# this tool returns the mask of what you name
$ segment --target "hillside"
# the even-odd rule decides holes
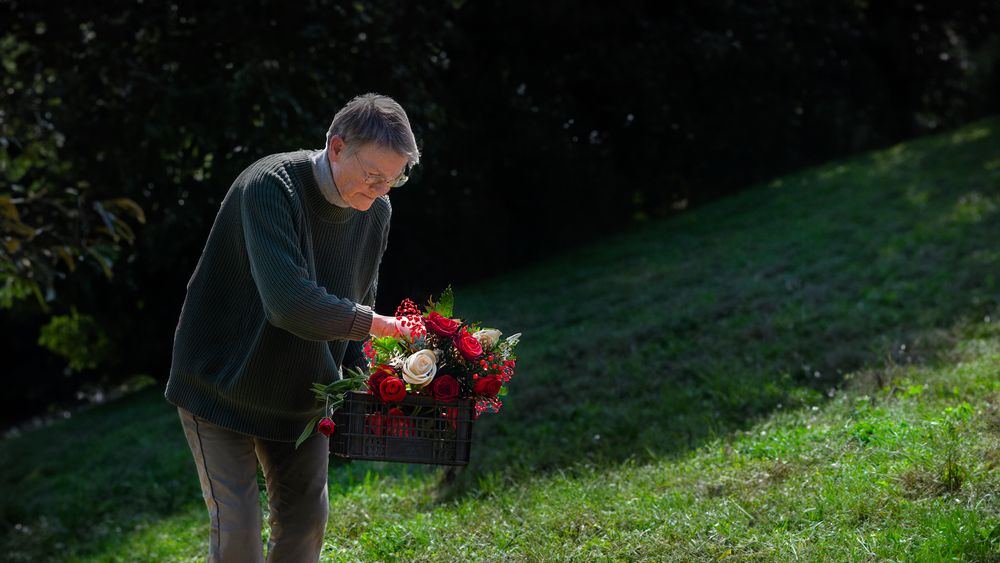
[[[522,271],[505,272],[484,285],[456,288],[456,313],[523,334],[519,368],[503,411],[478,423],[472,462],[451,487],[442,484],[442,473],[418,467],[357,463],[331,470],[331,514],[327,538],[330,560],[589,560],[598,559],[867,560],[1000,560],[1000,245],[1000,117],[794,174],[667,220],[658,221]],[[208,521],[177,417],[157,387],[0,443],[0,516],[3,552],[8,560],[200,560]],[[587,228],[573,219],[566,228]]]

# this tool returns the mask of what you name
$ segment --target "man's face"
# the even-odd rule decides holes
[[[348,147],[340,137],[335,135],[330,140],[328,146],[328,154],[335,183],[343,199],[353,208],[359,211],[368,211],[376,198],[386,194],[390,189],[390,184],[402,173],[407,162],[407,158],[391,150],[371,143],[357,147]]]

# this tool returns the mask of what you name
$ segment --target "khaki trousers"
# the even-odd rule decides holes
[[[266,562],[315,562],[319,559],[329,511],[328,494],[329,443],[327,438],[318,434],[309,439],[296,451],[293,443],[270,441],[235,432],[210,423],[182,408],[178,408],[182,425],[196,464],[204,499],[210,516],[209,562],[231,562],[248,563],[265,561],[261,536],[262,513],[257,474],[258,461],[263,470],[270,512],[270,531]]]

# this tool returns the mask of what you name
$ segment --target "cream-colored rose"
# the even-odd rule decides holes
[[[413,385],[422,386],[430,382],[437,372],[436,357],[433,351],[425,349],[417,352],[408,357],[404,362],[402,367],[404,381]]]
[[[477,339],[481,345],[484,351],[491,350],[499,341],[501,334],[500,330],[492,329],[477,330],[472,336]]]

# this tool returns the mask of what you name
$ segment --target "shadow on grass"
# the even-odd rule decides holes
[[[31,560],[43,553],[50,557],[68,557],[89,552],[122,534],[162,516],[187,509],[196,501],[201,502],[193,461],[186,448],[175,409],[157,408],[153,400],[156,389],[147,389],[17,438],[5,439],[2,444],[0,522],[8,532],[3,539],[4,552],[9,560]],[[189,469],[194,478],[185,480]]]
[[[0,540],[4,560],[18,561],[59,560],[118,553],[133,542],[151,528],[155,531],[163,522],[179,516],[183,520],[166,533],[192,536],[185,547],[198,546],[198,556],[208,538],[208,515],[201,495],[196,468],[184,436],[176,408],[164,400],[162,386],[156,385],[18,437],[6,439],[0,445],[0,524],[6,532]],[[418,473],[420,469],[398,464],[355,463],[331,468],[331,494],[345,494],[357,487],[369,486],[370,474],[400,476]],[[175,559],[183,554],[158,554],[154,558]],[[165,542],[151,541],[159,549]]]
[[[558,259],[527,274],[516,274],[457,294],[457,312],[512,331],[523,331],[519,368],[502,414],[484,417],[477,425],[472,461],[447,496],[474,492],[480,478],[514,478],[583,465],[602,465],[681,454],[715,436],[745,427],[773,410],[816,404],[838,393],[846,372],[890,364],[927,362],[949,344],[947,327],[997,313],[1000,264],[1000,119],[992,118],[940,136],[919,140],[793,175],[664,222],[653,224]]]

